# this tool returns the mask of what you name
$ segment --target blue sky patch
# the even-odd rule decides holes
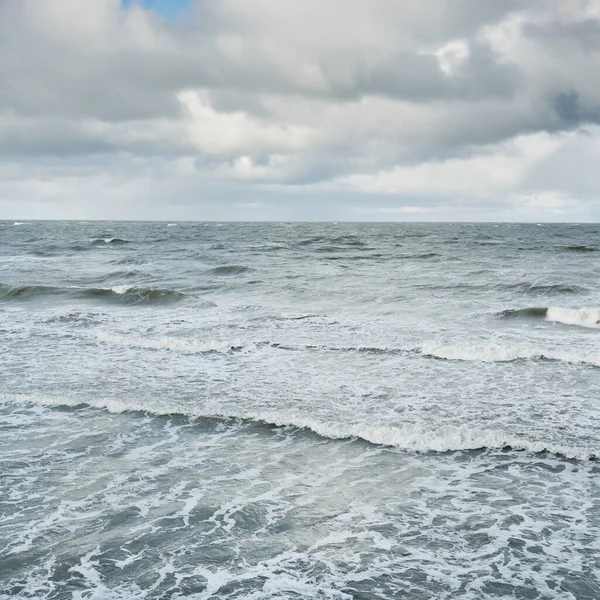
[[[120,0],[125,7],[134,4],[140,4],[145,8],[150,9],[168,19],[176,19],[182,14],[189,5],[190,0]]]

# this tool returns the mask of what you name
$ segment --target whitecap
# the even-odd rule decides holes
[[[600,308],[584,308],[574,309],[558,307],[549,307],[546,316],[547,320],[561,323],[569,325],[574,325],[588,327],[598,327],[600,324]]]
[[[116,294],[121,295],[126,294],[127,292],[135,289],[135,286],[125,284],[123,285],[119,285],[113,286],[109,289]]]
[[[213,339],[205,340],[189,339],[163,336],[161,337],[146,337],[126,335],[116,333],[104,332],[97,332],[97,339],[104,342],[122,346],[133,347],[155,350],[165,350],[176,351],[186,353],[205,353],[209,352],[226,353],[243,347],[240,343]]]
[[[85,405],[115,413],[138,411],[159,415],[170,415],[179,413],[190,418],[204,418],[239,419],[281,427],[285,426],[309,430],[324,438],[333,439],[360,439],[375,445],[393,447],[407,451],[420,453],[464,451],[487,449],[501,450],[506,448],[533,453],[545,452],[572,459],[585,460],[600,458],[600,448],[594,447],[557,444],[550,441],[531,439],[500,430],[475,428],[468,425],[442,425],[430,429],[414,424],[390,423],[345,423],[329,420],[321,420],[295,412],[252,411],[228,412],[206,412],[201,409],[188,408],[184,413],[181,406],[161,406],[157,408],[144,402],[135,403],[125,402],[115,398],[76,400],[68,398],[36,395],[0,395],[0,401],[24,403],[47,406],[78,406]]]
[[[585,364],[600,367],[600,353],[596,353],[569,349],[555,348],[543,348],[519,344],[512,345],[492,344],[472,344],[464,342],[447,342],[425,341],[419,349],[421,353],[427,356],[448,360],[488,362],[509,362],[519,360],[537,360],[541,359],[552,360],[573,364]]]

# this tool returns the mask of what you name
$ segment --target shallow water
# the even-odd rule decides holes
[[[0,223],[0,597],[43,598],[600,598],[600,470],[596,459],[600,454],[600,303],[600,227],[571,225],[84,223]]]

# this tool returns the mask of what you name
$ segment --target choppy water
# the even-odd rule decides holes
[[[474,599],[501,598],[595,599],[600,597],[600,275],[600,227],[573,225],[84,223],[0,222],[0,598],[105,599],[156,598]]]

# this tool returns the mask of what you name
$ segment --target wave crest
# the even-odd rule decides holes
[[[233,351],[240,350],[243,346],[238,343],[234,343],[217,340],[200,340],[169,337],[164,336],[155,338],[149,338],[104,332],[98,332],[97,337],[100,341],[123,346],[155,350],[165,350],[176,351],[186,353],[207,353],[211,352],[220,353],[227,353]]]
[[[13,287],[4,285],[0,285],[0,300],[12,300],[27,299],[38,296],[47,295],[51,295],[60,293],[60,289],[52,286],[36,285],[17,286]]]
[[[253,270],[248,267],[240,265],[223,265],[211,269],[209,272],[213,275],[225,276],[230,275],[236,275],[248,272]]]
[[[507,309],[500,312],[498,316],[505,318],[545,318],[547,314],[548,308],[546,307],[526,307],[528,308],[511,309]]]
[[[575,294],[584,292],[587,290],[581,286],[562,284],[537,284],[526,282],[514,284],[506,286],[508,289],[512,289],[531,294],[547,295],[554,294]]]
[[[170,289],[154,288],[139,287],[123,285],[124,286],[115,286],[109,289],[105,288],[92,288],[85,291],[86,295],[90,297],[97,297],[120,300],[131,303],[144,303],[157,302],[161,303],[170,302],[176,302],[188,297],[185,293]]]
[[[10,286],[0,285],[0,300],[11,301],[25,301],[43,297],[60,296],[80,298],[114,300],[129,303],[163,303],[176,302],[189,296],[185,293],[170,289],[150,288],[130,286],[117,286],[110,288],[88,288],[64,287],[41,285]]]
[[[499,430],[474,428],[467,425],[447,425],[431,428],[411,424],[393,423],[340,423],[336,421],[323,420],[292,412],[252,411],[230,412],[205,412],[193,408],[183,413],[180,405],[173,410],[163,407],[158,410],[143,403],[131,404],[114,399],[95,399],[83,401],[66,398],[12,394],[0,396],[0,401],[54,407],[66,406],[73,407],[87,406],[115,413],[142,412],[159,416],[172,416],[178,414],[191,419],[216,419],[225,420],[236,419],[278,427],[293,427],[310,431],[324,438],[337,440],[346,439],[359,439],[375,445],[393,447],[407,451],[420,453],[483,450],[503,450],[524,451],[532,453],[549,453],[571,459],[586,460],[600,458],[600,449],[591,447],[564,445],[548,441],[530,439]]]
[[[421,348],[422,354],[429,357],[447,360],[489,362],[511,362],[521,360],[546,360],[557,361],[572,364],[580,364],[600,367],[600,353],[580,352],[567,349],[547,349],[522,345],[506,346],[500,344],[476,345],[465,343],[444,343],[429,341],[423,344]]]
[[[550,321],[562,323],[568,325],[573,325],[587,327],[596,327],[600,326],[600,308],[574,308],[552,307],[529,307],[517,309],[508,309],[500,312],[499,316],[505,318],[544,318]]]
[[[501,450],[505,449],[520,450],[535,453],[546,452],[570,458],[584,460],[600,457],[600,451],[592,448],[560,445],[548,442],[528,439],[499,430],[484,430],[463,425],[458,426],[447,425],[432,429],[426,429],[415,425],[395,424],[342,424],[321,421],[300,415],[263,412],[241,414],[238,417],[278,426],[292,426],[313,431],[322,437],[333,439],[341,439],[358,438],[376,445],[395,447],[404,450],[422,453],[433,452],[446,452],[491,449]],[[226,418],[229,415],[212,415]]]
[[[101,237],[99,238],[93,238],[89,240],[92,245],[103,245],[107,244],[118,245],[127,244],[131,241],[123,238],[113,237]]]
[[[600,308],[587,308],[573,309],[557,307],[550,307],[547,312],[547,318],[548,320],[570,325],[576,325],[588,327],[597,327],[600,323]]]

